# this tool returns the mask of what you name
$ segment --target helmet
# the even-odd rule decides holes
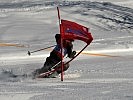
[[[55,37],[56,41],[57,40],[61,38],[61,35],[60,34],[56,34]]]
[[[56,34],[55,37],[57,45],[58,44],[62,43],[61,42],[61,35],[60,34]]]

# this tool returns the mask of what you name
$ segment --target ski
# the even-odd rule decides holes
[[[49,78],[50,75],[54,73],[57,69],[53,69],[50,71],[39,74],[36,78]]]
[[[36,78],[48,78],[48,76],[49,76],[54,73],[55,71],[58,70],[60,67],[57,67],[57,65],[59,65],[61,63],[61,61],[56,64],[51,68],[52,69],[46,72],[42,73],[36,76]],[[57,68],[56,68],[57,67]]]

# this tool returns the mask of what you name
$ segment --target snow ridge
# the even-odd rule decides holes
[[[87,17],[92,18],[96,18],[97,22],[98,23],[90,22],[92,23],[96,26],[98,25],[100,28],[101,24],[108,30],[113,30],[111,29],[120,30],[132,30],[133,28],[133,9],[130,8],[117,5],[107,2],[100,2],[82,1],[20,1],[22,2],[1,3],[0,6],[0,11],[4,13],[4,12],[17,11],[32,11],[37,12],[44,11],[46,9],[52,9],[58,6],[60,6],[62,8],[70,7],[68,8],[78,7],[77,9],[73,9],[71,12],[71,13],[76,14],[81,14],[79,15]]]

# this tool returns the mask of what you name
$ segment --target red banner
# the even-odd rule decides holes
[[[71,21],[65,20],[61,20],[61,33],[62,39],[68,39],[75,40],[75,39],[83,41],[87,43],[88,44],[90,44],[92,42],[93,38],[90,32],[89,33],[89,29],[86,27]]]

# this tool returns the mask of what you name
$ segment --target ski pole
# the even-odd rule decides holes
[[[57,45],[53,45],[51,46],[50,46],[40,49],[33,51],[29,52],[31,51],[28,51],[28,55],[30,56],[32,52],[33,53],[44,50],[55,46]]]

